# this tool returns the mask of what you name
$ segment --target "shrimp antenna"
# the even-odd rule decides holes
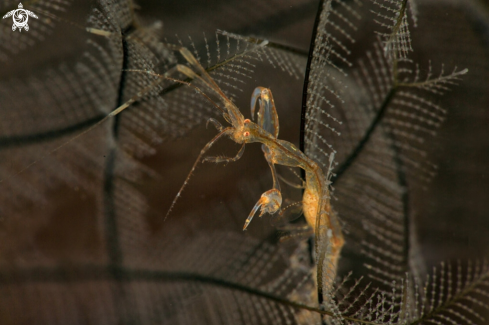
[[[227,127],[218,134],[210,141],[207,143],[201,151],[192,168],[180,189],[173,200],[171,205],[164,218],[163,221],[165,221],[171,212],[176,202],[180,196],[183,190],[186,186],[191,176],[197,165],[200,161],[201,160],[203,155],[207,152],[218,139],[224,135],[226,135],[232,131],[232,127]]]
[[[188,86],[192,88],[193,88],[207,100],[224,114],[226,113],[224,109],[221,107],[206,94],[198,87],[194,85],[189,82],[162,75],[150,71],[135,69],[125,69],[121,71],[144,73],[155,76],[159,78],[160,78],[172,81],[176,83],[177,83]]]

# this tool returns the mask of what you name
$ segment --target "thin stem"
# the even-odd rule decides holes
[[[119,275],[118,281],[127,283],[138,282],[154,283],[173,282],[196,282],[220,287],[245,293],[269,300],[295,309],[306,310],[320,314],[338,318],[337,314],[330,311],[296,302],[287,299],[267,292],[234,282],[190,272],[152,271],[137,269],[130,269],[123,267],[116,267],[108,271],[106,267],[96,266],[72,266],[67,269],[62,267],[58,268],[36,268],[20,270],[14,272],[4,271],[0,272],[0,286],[15,283],[47,283],[51,282],[60,283],[76,283],[94,281],[108,281],[113,280],[112,274],[115,270]],[[370,325],[379,325],[378,323],[346,316],[339,316],[345,320]]]
[[[344,174],[358,157],[363,150],[385,115],[388,107],[396,93],[398,88],[393,86],[385,97],[383,102],[375,117],[367,130],[362,138],[357,144],[357,145],[350,154],[345,160],[338,168],[333,176],[335,185]]]

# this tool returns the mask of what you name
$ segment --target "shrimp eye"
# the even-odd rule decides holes
[[[251,132],[245,131],[243,134],[244,137],[249,137],[250,133]]]
[[[247,124],[251,122],[249,119],[245,119],[244,122],[244,124]]]

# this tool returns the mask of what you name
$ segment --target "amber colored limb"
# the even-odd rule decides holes
[[[245,143],[243,143],[240,149],[236,155],[235,157],[216,156],[212,156],[206,157],[202,160],[205,162],[224,163],[234,162],[240,159],[242,156],[244,152],[245,147]]]
[[[228,127],[223,130],[218,134],[210,141],[207,143],[201,151],[192,168],[173,201],[170,207],[165,216],[164,221],[167,218],[181,194],[183,190],[187,184],[198,163],[199,163],[202,157],[212,146],[218,139],[225,135],[229,135],[233,131],[232,127]]]
[[[277,173],[278,178],[283,182],[290,186],[294,188],[300,189],[304,189],[305,188],[304,184],[296,184],[288,180],[279,174]]]
[[[224,93],[208,73],[191,53],[187,48],[183,47],[174,46],[175,49],[178,50],[185,59],[199,74],[197,74],[191,70],[187,67],[182,65],[177,65],[176,68],[181,72],[185,74],[189,71],[191,71],[191,75],[186,75],[192,79],[197,78],[204,82],[205,84],[217,93],[217,94],[225,104],[228,114],[231,119],[231,123],[234,127],[237,124],[242,124],[243,116],[239,110],[232,102]]]
[[[208,126],[209,122],[213,124],[214,126],[219,132],[223,130],[223,127],[220,122],[213,118],[209,118],[206,123],[206,129]]]
[[[290,228],[295,228],[299,226],[298,224],[291,225],[290,222],[298,219],[303,215],[302,206],[302,201],[298,201],[289,204],[286,206],[281,208],[276,215],[271,218],[271,224],[279,230],[286,230]],[[300,223],[300,226],[302,226],[312,229],[309,225]]]
[[[277,191],[281,191],[280,184],[278,180],[278,175],[275,168],[274,164],[270,161],[267,161],[271,170],[273,181],[273,188],[279,190]]]
[[[218,90],[211,84],[206,80],[186,66],[179,64],[177,64],[177,65],[170,69],[164,74],[164,78],[169,78],[169,76],[173,74],[177,71],[183,74],[189,78],[199,80],[212,90],[218,93],[219,97],[221,95],[222,91],[218,88]],[[216,105],[218,108],[222,113],[226,113],[220,106]],[[227,98],[226,96],[224,102],[226,103]],[[208,97],[207,94],[205,97],[209,98]],[[216,84],[215,86],[218,87]]]
[[[286,206],[280,210],[279,215],[283,215],[285,211],[286,211],[291,208],[301,205],[302,205],[302,202],[300,201],[296,202],[290,204]],[[302,211],[300,213],[301,215],[302,213]],[[300,206],[301,209],[302,210],[302,206],[301,208]]]
[[[262,145],[262,150],[264,153],[265,158],[271,170],[273,181],[273,188],[274,188],[280,191],[280,183],[279,183],[277,174],[273,161],[273,156],[271,151],[269,147],[263,144]]]

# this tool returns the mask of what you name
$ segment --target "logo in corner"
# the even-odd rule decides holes
[[[4,15],[2,19],[9,18],[7,17],[13,16],[13,21],[12,30],[15,31],[18,27],[18,29],[20,33],[23,27],[27,32],[29,29],[29,27],[27,23],[28,21],[28,17],[30,16],[37,19],[38,17],[32,12],[28,10],[23,9],[23,5],[19,2],[18,9],[13,10]]]

